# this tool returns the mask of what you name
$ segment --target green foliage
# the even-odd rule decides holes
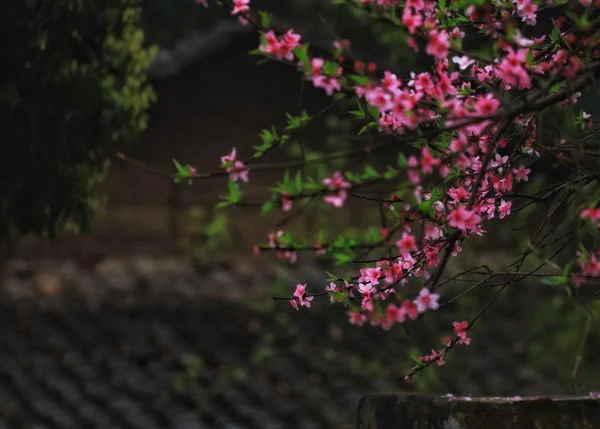
[[[4,143],[0,166],[0,241],[13,233],[51,237],[71,221],[80,231],[89,229],[90,216],[98,202],[94,190],[107,168],[107,145],[112,142],[131,142],[146,126],[147,118],[146,111],[155,97],[146,80],[145,72],[157,49],[144,47],[144,35],[140,27],[140,9],[138,0],[109,0],[102,2],[87,2],[80,0],[60,0],[54,1],[28,0],[0,3],[0,38],[8,42],[3,51],[3,66],[0,70],[0,122]]]
[[[221,211],[216,211],[211,218],[210,212],[198,207],[193,207],[187,211],[181,222],[181,228],[184,233],[179,244],[190,255],[195,258],[202,258],[214,253],[215,251],[220,250],[225,246],[231,244],[231,232],[230,217]]]

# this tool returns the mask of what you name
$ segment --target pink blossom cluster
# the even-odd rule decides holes
[[[471,339],[467,335],[467,330],[469,326],[468,321],[462,321],[460,322],[453,322],[454,332],[458,339],[458,344],[470,345]]]
[[[301,36],[290,29],[285,34],[280,37],[277,36],[274,31],[269,31],[264,34],[265,42],[259,46],[259,50],[267,54],[272,55],[275,59],[293,61],[294,57],[293,50],[300,46]]]
[[[343,207],[344,203],[347,198],[347,189],[351,187],[351,183],[345,180],[342,172],[336,171],[332,177],[327,178],[323,179],[322,183],[327,187],[330,192],[323,198],[324,201],[334,207],[339,208]]]
[[[306,290],[307,284],[298,284],[294,292],[293,297],[290,301],[290,305],[297,310],[299,310],[299,306],[304,306],[310,309],[311,301],[315,298],[306,294]]]
[[[600,58],[599,42],[589,33],[566,31],[564,16],[553,22],[558,34],[528,39],[515,27],[536,24],[542,3],[535,0],[513,0],[466,6],[464,11],[471,25],[490,38],[499,57],[490,59],[462,51],[463,32],[459,26],[450,29],[445,20],[455,12],[452,4],[440,11],[440,3],[432,0],[360,0],[364,7],[402,8],[400,13],[393,12],[408,34],[407,44],[416,51],[423,48],[433,61],[431,69],[402,76],[355,59],[353,71],[341,55],[351,44],[345,40],[335,40],[333,58],[310,57],[307,51],[294,51],[301,46],[301,36],[292,30],[280,35],[265,28],[259,50],[272,58],[299,66],[307,80],[330,96],[340,92],[356,96],[361,107],[367,105],[371,117],[378,118],[370,125],[392,140],[396,137],[408,143],[398,151],[411,150],[397,172],[405,176],[402,202],[394,197],[379,201],[383,207],[393,210],[405,224],[391,229],[382,221],[380,245],[395,253],[359,270],[360,274],[350,281],[331,282],[325,289],[332,303],[356,303],[348,313],[350,324],[361,326],[368,323],[386,330],[439,308],[438,275],[431,276],[435,269],[443,270],[448,255],[455,256],[462,251],[460,244],[473,235],[485,235],[484,222],[496,217],[503,220],[520,208],[513,208],[514,188],[529,180],[532,165],[544,150],[537,140],[540,131],[535,117],[527,113],[513,113],[514,107],[550,82],[578,79],[585,70],[582,52],[592,58]],[[322,196],[325,203],[337,208],[345,206],[350,189],[362,184],[348,181],[342,171],[335,171],[313,195]],[[443,339],[445,347],[420,357],[421,363],[443,365],[446,351],[455,344],[470,345],[469,321],[455,321],[453,325],[455,337]],[[587,278],[600,276],[600,248],[578,255],[579,271],[571,276],[577,286]],[[248,182],[248,168],[236,158],[235,148],[220,160],[232,181]],[[282,244],[283,230],[269,235],[269,245],[279,258],[297,261],[296,249]],[[307,284],[298,284],[290,300],[292,308],[310,307],[315,295],[306,294]],[[414,299],[400,298],[399,291],[417,277],[429,280]],[[580,217],[600,226],[600,208],[586,208]],[[234,0],[232,14],[245,15],[249,10],[249,0]],[[284,190],[281,194],[281,209],[287,213],[292,209],[292,195]],[[591,6],[594,0],[577,0],[568,5],[576,10]],[[572,92],[564,96],[561,103],[574,104],[582,93]],[[318,241],[313,250],[321,255],[331,247]],[[582,112],[578,125],[591,126],[590,116]],[[444,131],[444,136],[432,132],[439,129]]]
[[[388,304],[383,312],[376,311],[373,302],[374,299],[384,300],[392,293],[393,289],[388,289],[383,291],[379,291],[370,283],[365,284],[359,283],[357,288],[361,295],[361,305],[360,309],[355,309],[349,313],[349,322],[354,325],[363,326],[368,320],[372,326],[379,326],[385,330],[389,330],[395,324],[399,324],[403,323],[408,319],[415,320],[423,313],[429,310],[436,311],[439,307],[439,295],[432,293],[424,287],[414,300],[405,299],[398,305],[392,303]]]
[[[269,234],[268,237],[269,248],[277,249],[275,255],[280,259],[287,260],[291,263],[297,262],[297,252],[293,250],[285,250],[286,245],[280,242],[281,237],[285,234],[283,230],[279,230],[279,231]]]
[[[582,219],[588,219],[599,227],[600,227],[600,208],[587,208],[582,211],[580,215],[581,220]]]
[[[323,68],[325,61],[320,58],[312,58],[310,62],[310,72],[308,73],[308,78],[316,88],[320,88],[324,89],[327,95],[331,96],[335,92],[341,91],[340,78],[342,74],[342,67],[337,67],[337,76],[330,76],[323,74]]]
[[[576,287],[578,287],[585,283],[586,279],[590,277],[600,277],[600,247],[598,247],[585,254],[580,251],[577,252],[578,259],[578,263],[580,270],[578,273],[571,274],[571,277]],[[592,222],[596,227],[600,228],[600,208],[592,207],[583,210],[580,214],[580,218]]]
[[[235,146],[229,154],[225,155],[221,157],[221,164],[226,170],[229,175],[230,179],[236,182],[240,180],[244,182],[249,182],[249,176],[248,178],[249,171],[243,162],[237,159],[237,152]]]

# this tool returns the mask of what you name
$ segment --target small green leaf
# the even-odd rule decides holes
[[[384,173],[384,177],[386,180],[390,180],[394,178],[398,175],[398,170],[395,169],[390,166],[388,166],[386,172]]]
[[[277,204],[275,201],[271,200],[265,202],[262,207],[261,210],[261,216],[262,216],[268,213],[274,208],[275,208]]]
[[[219,209],[224,208],[228,206],[234,205],[235,203],[231,201],[220,201],[215,207],[215,209]]]
[[[308,44],[304,44],[304,45],[298,47],[294,49],[294,53],[300,62],[306,67],[310,67],[310,64],[308,56]]]
[[[189,173],[188,169],[180,164],[177,160],[173,158],[172,161],[176,169],[179,176],[184,177],[188,177],[185,175],[189,175]]]
[[[379,173],[373,167],[369,165],[366,165],[365,168],[365,172],[363,175],[363,179],[374,179],[379,177]]]
[[[302,173],[299,169],[296,174],[295,181],[295,191],[297,192],[301,192],[302,188]]]
[[[259,12],[261,19],[261,27],[262,25],[263,29],[267,29],[270,27],[271,21],[271,16],[268,12],[264,11],[259,11]]]
[[[372,118],[377,121],[378,120],[380,119],[380,114],[381,116],[379,109],[375,106],[369,105],[368,108],[369,113]]]
[[[397,162],[399,167],[404,168],[408,165],[408,161],[405,155],[401,152],[398,155],[398,157]]]
[[[543,277],[541,280],[542,283],[548,285],[562,285],[566,283],[566,279],[564,277],[560,276],[553,276],[549,277]]]

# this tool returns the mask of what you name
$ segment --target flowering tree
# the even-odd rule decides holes
[[[428,68],[403,77],[353,56],[349,39],[336,40],[328,53],[314,51],[296,30],[279,27],[268,12],[253,10],[249,0],[224,1],[233,16],[261,32],[261,44],[254,53],[296,68],[311,84],[332,98],[332,104],[349,99],[354,107],[346,113],[359,125],[360,147],[310,157],[306,155],[283,165],[258,164],[264,155],[294,141],[296,134],[321,113],[288,115],[288,127],[264,131],[254,153],[244,160],[235,148],[221,157],[221,171],[206,173],[176,162],[175,181],[186,182],[217,176],[228,177],[229,193],[217,207],[250,204],[243,197],[244,184],[252,180],[252,171],[281,168],[285,173],[282,180],[270,189],[271,197],[260,203],[263,213],[279,210],[286,216],[300,215],[307,204],[325,204],[342,211],[352,197],[364,200],[382,213],[377,232],[356,240],[341,236],[327,240],[320,231],[310,231],[308,237],[295,237],[279,229],[268,236],[267,244],[255,247],[255,253],[273,251],[277,257],[295,263],[302,252],[311,252],[349,267],[344,277],[330,275],[322,286],[299,284],[287,299],[293,308],[309,307],[320,297],[347,307],[349,322],[356,325],[370,324],[388,330],[442,308],[486,282],[493,282],[497,293],[471,320],[455,321],[441,345],[422,357],[404,379],[408,379],[431,364],[443,366],[446,353],[455,346],[470,344],[469,329],[508,286],[530,277],[540,277],[543,284],[563,286],[574,295],[600,275],[599,248],[595,247],[600,221],[600,194],[598,186],[598,132],[589,114],[577,107],[578,100],[600,74],[600,2],[591,0],[336,0],[338,7],[351,8],[391,27],[415,53],[424,50],[431,60]],[[445,274],[451,260],[461,252],[467,241],[486,235],[486,222],[496,217],[506,223],[517,213],[535,209],[536,229],[515,256],[514,262],[500,269],[477,265],[452,276]],[[370,160],[387,163],[385,168],[347,163],[343,169],[313,173],[306,166],[322,165],[334,160],[348,160],[359,154],[368,154]],[[452,297],[443,297],[443,287],[456,279],[473,281],[471,286]],[[485,40],[485,49],[467,49],[465,41],[477,34]],[[388,196],[368,195],[375,184]],[[548,162],[559,166],[553,176],[548,174]]]
[[[156,52],[156,47],[145,46],[141,22],[141,8],[137,0],[110,0],[102,3],[62,0],[54,2],[12,2],[0,4],[0,34],[3,40],[11,40],[11,47],[5,51],[0,76],[0,127],[7,145],[0,163],[0,242],[31,234],[53,238],[59,232],[68,227],[81,231],[89,230],[91,217],[102,203],[96,188],[107,170],[106,148],[109,142],[132,143],[146,126],[148,109],[154,99],[154,92],[147,80],[146,71]]]

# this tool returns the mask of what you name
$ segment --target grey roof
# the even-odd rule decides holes
[[[71,262],[12,262],[5,267],[0,296],[0,428],[104,428],[119,429],[348,428],[353,427],[358,400],[366,393],[413,389],[396,379],[410,364],[411,343],[426,351],[438,342],[439,329],[427,329],[432,319],[409,326],[410,339],[401,328],[385,332],[370,327],[360,328],[349,326],[341,308],[319,301],[312,312],[294,312],[285,301],[274,302],[265,298],[265,286],[279,277],[277,264],[256,265],[245,261],[200,263],[174,259],[152,260],[107,260],[94,267],[83,267]],[[456,352],[446,367],[422,374],[425,379],[436,374],[444,391],[459,394],[515,395],[534,382],[525,351],[515,346],[521,339],[514,311],[506,308],[495,329],[476,339],[471,347]],[[285,271],[288,285],[304,279],[311,285],[322,284],[322,267],[311,264]],[[447,327],[457,315],[440,311],[434,322]]]
[[[177,74],[187,66],[200,60],[212,54],[228,47],[239,36],[245,34],[251,34],[253,30],[250,26],[245,26],[234,19],[218,21],[209,31],[202,32],[198,31],[193,32],[187,36],[181,38],[171,47],[162,47],[159,51],[153,62],[150,66],[148,72],[149,77],[153,79],[161,79]]]

